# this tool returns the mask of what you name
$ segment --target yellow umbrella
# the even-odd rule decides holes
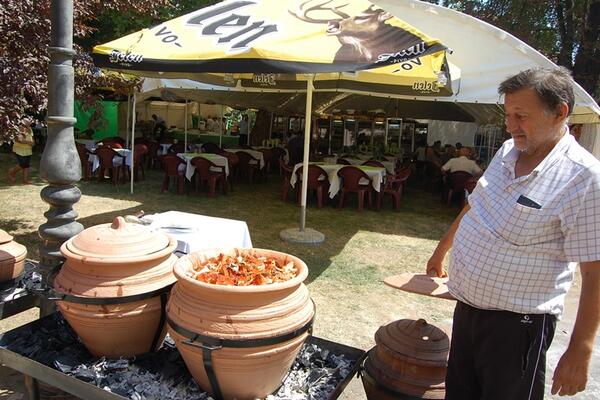
[[[407,90],[416,95],[449,94],[450,77],[445,55],[446,47],[437,39],[429,37],[390,13],[365,0],[342,1],[338,0],[231,0],[216,4],[96,47],[93,51],[94,61],[98,66],[144,76],[194,79],[205,83],[246,88],[263,91],[274,90],[306,91],[306,111],[304,164],[308,165],[308,153],[313,90],[357,90],[391,94],[405,94]],[[306,200],[306,187],[308,168],[304,168],[301,202],[302,206],[300,232],[304,232]]]

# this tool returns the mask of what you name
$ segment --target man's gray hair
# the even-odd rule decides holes
[[[568,116],[573,111],[574,103],[574,99],[573,86],[574,82],[570,71],[562,66],[554,69],[538,68],[533,68],[528,70],[522,71],[516,75],[509,78],[502,82],[499,86],[498,91],[500,95],[511,94],[523,89],[533,89],[536,93],[541,101],[549,111],[554,112],[561,103],[565,103],[568,107]]]

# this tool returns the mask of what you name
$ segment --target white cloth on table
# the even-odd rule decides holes
[[[149,215],[142,218],[153,222],[148,227],[153,231],[162,232],[170,235],[179,241],[176,252],[185,254],[204,249],[218,248],[225,249],[236,247],[239,248],[251,248],[252,244],[247,224],[243,221],[212,217],[197,214],[187,213],[176,211],[169,211],[167,212]]]
[[[317,165],[323,169],[327,173],[330,185],[329,192],[329,197],[334,198],[341,188],[341,179],[336,173],[342,168],[347,165],[333,164],[308,163],[310,164]],[[357,167],[365,172],[371,179],[373,189],[378,192],[381,190],[381,184],[383,183],[386,173],[386,169],[384,168],[357,166]],[[290,181],[291,187],[294,187],[297,180],[296,172],[302,165],[302,163],[298,163],[294,167]]]
[[[84,145],[88,151],[94,151],[97,147],[96,141],[95,140],[87,139],[75,139],[76,142]]]
[[[235,148],[231,149],[226,149],[226,151],[234,153],[239,152],[239,151],[244,152],[250,155],[259,160],[259,169],[263,169],[265,165],[264,156],[263,152],[256,150],[248,149],[236,148],[238,149]]]
[[[118,154],[118,156],[113,157],[113,166],[119,166],[123,165],[123,157],[125,158],[125,162],[126,166],[131,167],[132,160],[133,156],[132,151],[128,149],[114,149]],[[96,171],[99,166],[99,157],[95,154],[89,154],[89,162],[92,163],[92,171]]]
[[[353,165],[358,166],[371,159],[372,158],[366,157],[353,158],[339,157],[324,157],[324,162],[328,164],[337,164],[337,158],[343,158],[348,161]],[[391,174],[395,174],[395,161],[378,160],[378,162],[382,163],[386,169],[387,173]]]
[[[163,155],[167,154],[169,149],[172,145],[171,143],[160,143],[160,146],[158,151],[158,155]]]
[[[212,162],[217,166],[224,167],[226,176],[229,176],[228,158],[216,154],[208,153],[178,153],[177,155],[186,162],[185,171],[185,175],[187,180],[191,181],[195,171],[195,166],[192,165],[191,160],[196,157],[201,157],[206,159]]]

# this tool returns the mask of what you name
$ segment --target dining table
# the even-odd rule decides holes
[[[336,164],[328,164],[321,162],[310,162],[309,165],[317,165],[323,169],[327,174],[330,185],[329,190],[329,197],[334,198],[340,190],[343,184],[342,179],[336,174],[339,170],[348,165]],[[386,168],[368,166],[360,165],[355,166],[365,172],[370,178],[372,187],[376,192],[380,192],[386,173]],[[296,172],[304,163],[297,163],[294,167],[290,181],[290,186],[294,188],[298,179]]]
[[[369,156],[342,157],[332,156],[330,157],[324,157],[323,160],[326,164],[337,164],[337,159],[342,158],[346,160],[355,166],[360,165],[367,161],[373,158]],[[391,160],[376,160],[383,164],[388,174],[394,174],[396,166],[396,160],[395,159]]]
[[[191,162],[193,158],[197,157],[201,157],[206,159],[212,162],[217,166],[224,167],[225,172],[226,176],[229,176],[229,167],[228,160],[226,157],[211,153],[202,153],[195,152],[191,153],[178,153],[177,155],[186,162],[186,166],[185,175],[187,180],[191,181],[195,171],[195,166]]]

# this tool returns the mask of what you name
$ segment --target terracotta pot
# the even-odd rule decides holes
[[[63,244],[60,249],[66,260],[54,282],[54,289],[65,294],[78,296],[57,302],[57,306],[92,355],[110,357],[131,356],[151,351],[161,343],[166,333],[161,325],[163,312],[161,298],[157,293],[162,291],[164,296],[176,279],[171,270],[178,257],[172,254],[177,245],[176,240],[164,234],[152,233],[144,226],[126,223],[122,217],[117,217],[112,224],[103,224],[86,229]],[[99,299],[100,304],[84,304],[90,298]],[[133,299],[129,296],[147,297],[142,299]]]
[[[27,254],[27,250],[25,246],[13,241],[13,237],[3,230],[0,230],[0,283],[9,281],[18,277],[22,274],[24,268],[25,258]]]
[[[379,328],[375,335],[376,347],[370,352],[364,368],[377,383],[393,392],[425,399],[443,399],[445,395],[445,378],[449,346],[449,338],[441,329],[429,324],[423,318],[416,321],[406,319],[393,322]]]
[[[310,325],[314,314],[314,307],[303,281],[307,277],[308,269],[305,263],[296,257],[284,253],[259,249],[233,249],[229,250],[210,250],[193,253],[179,259],[174,268],[178,281],[173,289],[167,308],[169,334],[175,339],[176,345],[193,377],[204,390],[215,394],[203,362],[203,349],[199,347],[198,339],[193,345],[183,343],[187,338],[177,330],[177,325],[190,332],[197,333],[215,340],[219,339],[241,341],[266,339],[281,336]],[[243,348],[233,348],[226,345],[211,354],[217,381],[224,399],[248,399],[263,398],[278,388],[309,333],[305,330],[299,335],[275,344]],[[298,271],[297,276],[288,281],[266,285],[240,287],[209,284],[190,278],[187,274],[195,263],[203,263],[208,258],[222,253],[234,255],[247,252],[263,256],[273,257],[283,264],[293,261]]]

